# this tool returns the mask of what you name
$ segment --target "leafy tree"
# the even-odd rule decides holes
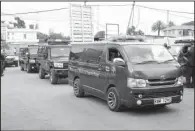
[[[26,28],[25,22],[18,17],[15,17],[15,20],[18,21],[13,23],[14,25],[14,27],[19,28]]]
[[[169,21],[168,26],[169,27],[175,26],[175,23],[173,21]]]
[[[164,29],[166,27],[164,23],[161,21],[159,20],[153,24],[152,27],[152,31],[156,32],[157,31],[158,32],[158,36],[160,36],[160,31]]]
[[[34,29],[34,25],[32,24],[30,24],[29,27],[30,29]]]
[[[182,25],[193,25],[194,27],[194,21],[190,21],[190,22],[183,23]]]
[[[136,31],[136,30],[135,26],[130,27],[132,28],[128,28],[127,33],[127,35],[144,35],[144,32],[141,30]]]

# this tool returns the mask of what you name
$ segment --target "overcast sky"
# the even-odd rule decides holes
[[[43,13],[35,14],[21,15],[17,15],[21,18],[27,23],[25,24],[38,23],[39,25],[39,30],[44,33],[48,33],[49,29],[53,29],[55,32],[62,33],[67,36],[70,35],[70,30],[69,25],[70,21],[69,14],[70,14],[69,9],[58,11]],[[94,34],[99,30],[105,30],[106,23],[112,23],[119,24],[120,28],[120,33],[125,33],[127,27],[129,16],[130,16],[131,6],[119,6],[115,7],[99,6],[99,12],[97,7],[93,7],[93,14]],[[44,10],[59,8],[65,7],[69,7],[70,2],[1,2],[1,13],[13,13],[26,12]],[[134,19],[133,23],[137,28],[145,32],[145,34],[157,34],[157,32],[152,32],[151,29],[152,24],[158,20],[162,20],[165,24],[167,21],[167,16],[166,12],[158,11],[153,10],[139,7],[135,7]],[[194,12],[194,2],[137,2],[134,4],[155,8],[163,9],[168,10],[172,10],[186,12]],[[169,19],[177,25],[194,20],[194,15],[187,14],[183,14],[170,12]],[[116,4],[119,5],[132,4],[132,2],[88,2],[87,5],[112,5]],[[15,16],[1,16],[1,20],[11,20]],[[78,2],[74,4],[82,4],[84,3]],[[99,19],[99,25],[96,24]]]

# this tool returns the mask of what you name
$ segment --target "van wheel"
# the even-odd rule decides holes
[[[30,65],[28,63],[27,65],[27,73],[30,73],[31,71]]]
[[[78,79],[77,77],[74,81],[73,87],[74,93],[76,97],[83,97],[85,93],[84,92],[84,91],[81,86],[80,81],[79,77]]]
[[[107,102],[108,106],[111,111],[116,111],[114,112],[120,111],[121,107],[121,103],[119,94],[116,89],[115,87],[112,87],[108,90],[107,95]]]
[[[53,70],[50,70],[50,80],[51,84],[57,84],[58,79]]]
[[[45,74],[43,69],[40,67],[39,70],[39,77],[40,79],[44,79],[45,78]]]

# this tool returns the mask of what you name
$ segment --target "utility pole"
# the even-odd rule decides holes
[[[169,10],[167,10],[167,26],[169,23]]]
[[[86,6],[87,0],[84,1],[84,6]]]
[[[133,10],[134,12],[135,1],[133,1],[133,3],[130,15],[127,28],[126,33],[127,35],[128,29],[131,21]]]

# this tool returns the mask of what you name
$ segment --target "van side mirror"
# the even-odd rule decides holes
[[[124,60],[120,58],[114,58],[113,62],[114,62],[115,65],[119,66],[123,66],[124,67],[126,65]]]
[[[172,47],[166,43],[164,43],[164,47],[168,49],[170,49]]]

